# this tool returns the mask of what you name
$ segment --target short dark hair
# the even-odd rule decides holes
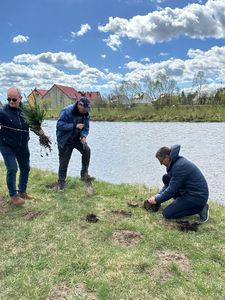
[[[158,157],[156,158],[161,157],[163,158],[170,155],[171,149],[169,147],[163,146],[165,147],[161,147],[156,153],[156,157]]]

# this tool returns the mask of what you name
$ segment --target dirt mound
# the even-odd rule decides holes
[[[70,287],[65,283],[60,283],[60,284],[54,287],[51,291],[46,299],[47,300],[62,300],[69,299],[72,297],[76,296],[83,299],[92,300],[96,300],[98,299],[96,293],[92,291],[88,291],[86,287],[83,283],[79,283],[74,286],[75,287]]]
[[[137,245],[140,240],[142,237],[142,235],[140,233],[127,230],[118,230],[114,232],[112,236],[113,243],[117,245],[129,247],[132,246]]]
[[[162,251],[157,251],[155,254],[162,264],[176,263],[181,271],[185,272],[189,272],[191,268],[189,259],[182,253],[177,252],[179,251],[169,250],[166,250]]]

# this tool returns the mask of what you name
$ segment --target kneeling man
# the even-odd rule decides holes
[[[150,197],[148,200],[150,204],[160,204],[174,197],[174,201],[163,210],[163,216],[167,219],[176,219],[197,214],[199,215],[202,222],[207,222],[209,215],[209,208],[207,203],[209,194],[206,179],[200,170],[194,163],[179,155],[180,145],[175,145],[170,148],[166,147],[162,147],[157,151],[156,156],[160,163],[167,168],[167,173],[163,177],[163,181],[164,185],[159,194]]]

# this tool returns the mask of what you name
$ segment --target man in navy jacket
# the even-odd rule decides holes
[[[28,146],[29,136],[29,125],[26,123],[21,115],[22,107],[22,97],[19,88],[15,87],[10,87],[7,92],[7,99],[8,103],[0,110],[0,151],[3,157],[5,165],[7,169],[7,175],[6,179],[7,185],[11,199],[11,202],[16,205],[21,205],[27,200],[33,199],[26,192],[30,168],[30,154]],[[18,192],[16,186],[16,176],[19,165],[20,173],[18,188]],[[39,132],[39,134],[44,134],[42,128]]]
[[[89,131],[89,121],[90,101],[85,97],[81,97],[76,103],[66,106],[60,113],[59,118],[57,122],[57,129],[56,131],[58,147],[59,155],[58,185],[58,191],[63,192],[65,187],[65,183],[69,161],[71,157],[74,148],[78,150],[81,153],[82,157],[81,180],[86,182],[95,179],[88,174],[88,169],[90,161],[91,150],[87,143],[86,139],[88,135]]]
[[[199,214],[201,220],[204,222],[208,220],[209,212],[208,205],[207,203],[209,194],[208,187],[206,180],[202,173],[196,165],[180,155],[179,157],[180,145],[175,145],[170,148],[166,147],[161,148],[156,152],[156,157],[162,165],[166,166],[168,172],[163,177],[163,181],[164,185],[159,194],[151,197],[148,200],[150,204],[160,204],[174,197],[174,201],[163,210],[163,216],[167,219],[175,219],[196,214]]]

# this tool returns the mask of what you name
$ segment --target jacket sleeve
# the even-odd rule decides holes
[[[7,116],[6,112],[2,109],[0,109],[0,124],[4,124],[2,123],[7,122]]]
[[[168,200],[174,196],[175,196],[182,186],[186,178],[187,174],[186,168],[185,168],[181,165],[177,166],[174,166],[173,169],[173,174],[171,178],[168,186],[166,189],[162,189],[155,199],[158,204],[162,203]]]
[[[82,131],[81,132],[81,136],[83,137],[87,137],[89,133],[89,123],[90,119],[88,115],[84,120],[84,127]]]
[[[59,117],[58,121],[57,122],[57,129],[63,131],[69,131],[73,130],[74,126],[74,123],[70,121],[67,113],[64,109],[60,114]]]

